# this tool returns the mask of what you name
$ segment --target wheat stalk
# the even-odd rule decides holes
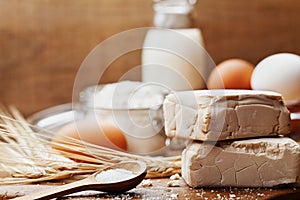
[[[65,179],[80,174],[90,174],[110,166],[116,163],[128,160],[137,160],[145,162],[148,168],[147,178],[154,178],[170,176],[176,173],[180,173],[181,160],[181,156],[165,157],[153,157],[136,155],[99,146],[84,142],[77,139],[67,137],[61,142],[50,142],[51,135],[44,134],[33,131],[33,126],[28,124],[16,108],[10,107],[9,111],[2,107],[0,111],[0,184],[32,183],[53,180]],[[52,149],[51,145],[58,148]],[[46,131],[50,133],[51,131]]]

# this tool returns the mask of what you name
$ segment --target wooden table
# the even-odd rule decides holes
[[[272,188],[204,188],[194,189],[187,186],[183,180],[180,180],[180,187],[168,187],[168,183],[171,179],[151,179],[152,186],[144,186],[141,184],[136,188],[123,194],[109,194],[98,192],[92,191],[88,191],[77,193],[66,197],[62,197],[58,199],[70,199],[74,200],[85,199],[89,199],[93,200],[100,199],[116,199],[120,200],[133,199],[154,199],[158,200],[173,199],[181,199],[186,200],[191,199],[208,199],[206,200],[215,199],[230,199],[234,200],[251,199],[269,199],[274,197],[278,195],[287,194],[291,194],[297,192],[299,197],[300,187]],[[0,199],[4,200],[31,193],[52,187],[56,187],[57,183],[50,183],[45,185],[20,185],[0,186]],[[288,197],[280,198],[281,199],[298,199],[296,198]]]

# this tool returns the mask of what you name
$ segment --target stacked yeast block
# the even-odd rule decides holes
[[[280,184],[295,183],[299,174],[299,156],[300,151],[298,143],[289,138],[259,138],[257,139],[253,139],[225,142],[218,142],[215,146],[211,146],[214,144],[194,142],[189,145],[184,151],[182,157],[182,176],[191,187],[210,186],[217,187],[222,186],[245,187],[272,187]]]
[[[288,134],[290,130],[290,119],[289,112],[283,103],[281,95],[273,92],[264,92],[248,90],[200,90],[196,91],[186,91],[174,93],[167,96],[164,103],[165,128],[167,136],[174,137],[178,137],[204,141],[208,140],[213,141],[229,139],[244,138],[260,136],[269,136],[281,134]]]
[[[244,90],[201,90],[197,91],[188,91],[178,92],[168,95],[164,102],[164,107],[165,129],[167,136],[185,138],[193,140],[182,153],[182,175],[186,182],[193,187],[208,186],[229,186],[252,187],[271,186],[288,183],[294,183],[299,175],[300,153],[299,145],[291,139],[282,137],[273,138],[269,136],[274,136],[288,134],[290,130],[290,117],[289,112],[284,104],[280,94],[272,92]]]

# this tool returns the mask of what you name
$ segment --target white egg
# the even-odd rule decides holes
[[[277,92],[282,94],[285,100],[285,101],[289,102],[300,101],[300,58],[298,55],[287,53],[279,53],[281,54],[276,54],[268,57],[262,60],[255,68],[252,75],[251,80],[251,85],[252,89],[259,90],[269,90]]]

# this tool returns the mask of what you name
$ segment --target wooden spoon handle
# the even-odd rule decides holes
[[[55,187],[46,189],[36,193],[27,195],[20,197],[14,199],[16,200],[49,200],[49,199],[57,197],[62,196],[80,191],[87,190],[90,188],[89,182],[86,178],[82,180],[71,183]]]

